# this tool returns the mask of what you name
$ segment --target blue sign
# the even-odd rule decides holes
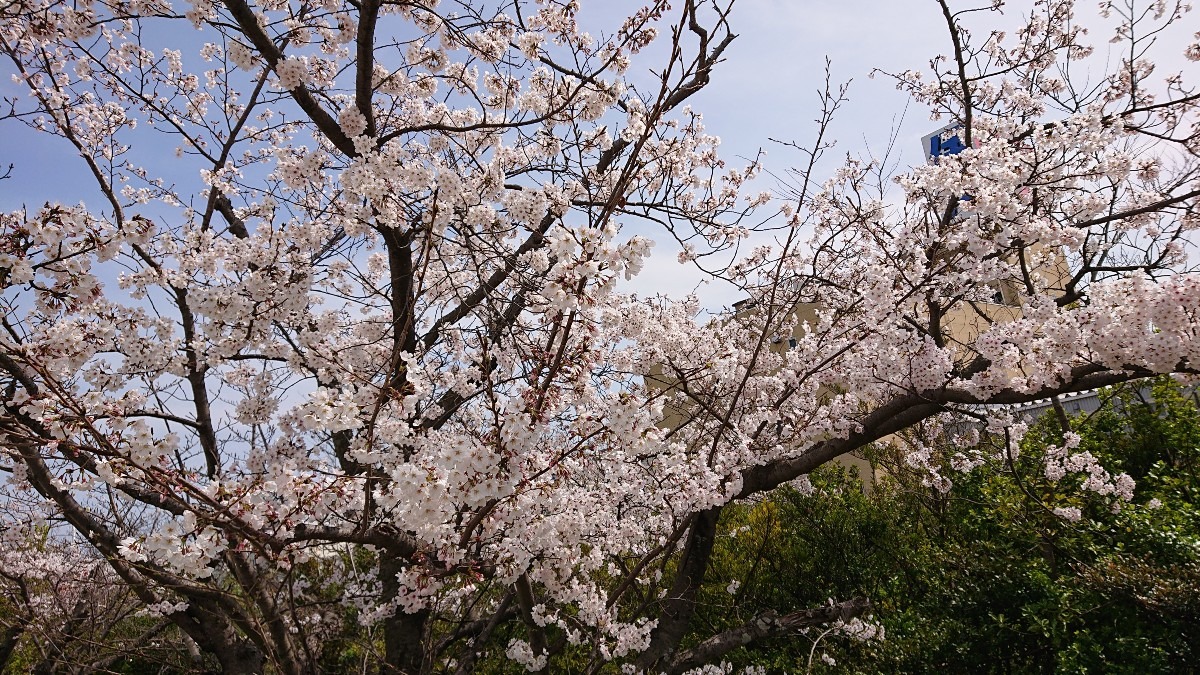
[[[952,123],[922,138],[922,143],[928,163],[937,163],[938,157],[958,154],[965,150],[966,146],[962,138],[962,125],[958,123]],[[973,199],[970,194],[964,194],[959,200],[969,202]],[[951,218],[958,216],[958,209],[956,206],[951,212]]]
[[[952,123],[922,138],[923,149],[929,162],[936,163],[937,157],[942,156],[960,154],[966,147],[960,134],[963,125],[956,123]]]

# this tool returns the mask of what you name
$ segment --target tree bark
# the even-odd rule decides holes
[[[839,620],[846,621],[870,611],[871,605],[867,599],[859,597],[842,603],[798,611],[781,616],[773,611],[769,611],[738,627],[716,635],[697,646],[678,655],[666,670],[667,675],[676,675],[715,661],[730,651],[763,639],[784,636],[806,627],[832,623]]]
[[[662,606],[657,627],[652,633],[650,645],[637,661],[637,666],[641,671],[656,672],[664,662],[668,661],[685,635],[695,610],[696,595],[703,582],[715,541],[715,535],[721,507],[713,507],[698,514],[687,539],[674,582]]]
[[[0,635],[0,672],[3,672],[7,666],[24,631],[24,625],[14,625],[5,629]]]
[[[218,662],[221,672],[227,675],[258,675],[264,672],[265,658],[262,650],[239,635],[233,625],[216,609],[203,607],[206,603],[190,598],[189,607],[184,611],[182,616],[178,614],[172,616],[172,620],[194,640],[201,649],[213,655]]]
[[[398,607],[394,614],[383,621],[383,634],[385,646],[385,658],[380,671],[386,675],[420,675],[425,662],[424,633],[429,613],[426,609],[413,613],[406,613]],[[385,551],[381,553],[380,565],[383,599],[387,602],[392,602],[399,596],[400,584],[397,575],[404,569],[405,561],[394,554]]]

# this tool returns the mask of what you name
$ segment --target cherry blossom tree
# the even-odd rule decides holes
[[[470,672],[484,659],[508,658],[538,672],[568,657],[588,671],[677,672],[720,662],[731,650],[810,625],[852,620],[870,607],[861,599],[764,615],[717,636],[688,633],[723,507],[800,478],[823,463],[913,426],[949,435],[964,416],[1019,441],[1022,422],[994,408],[1158,373],[1195,371],[1200,284],[1189,268],[1188,238],[1199,224],[1198,93],[1183,76],[1154,73],[1156,32],[1179,21],[1187,9],[1167,2],[1108,4],[1121,50],[1105,79],[1082,80],[1071,65],[1094,58],[1069,0],[1036,1],[1016,32],[977,38],[963,22],[990,16],[942,2],[953,55],[895,77],[898,85],[956,127],[966,150],[888,180],[884,162],[850,160],[825,183],[814,172],[842,95],[826,91],[814,140],[775,218],[746,217],[771,197],[742,195],[759,166],[727,167],[687,99],[708,83],[733,38],[730,3],[652,2],[611,27],[585,32],[577,0],[269,2],[8,0],[0,9],[0,45],[30,97],[12,102],[10,117],[76,148],[102,199],[3,214],[0,434],[6,471],[10,527],[40,522],[93,548],[146,610],[170,622],[229,673],[314,671],[325,643],[355,628],[383,672]],[[622,284],[642,269],[656,239],[681,245],[680,261],[744,291],[750,309],[704,324],[696,298],[636,297]],[[1074,452],[1068,437],[1051,456],[1118,504],[1134,486]],[[952,481],[930,450],[914,442],[907,456],[941,487]],[[989,449],[958,433],[959,469]],[[1172,58],[1200,60],[1200,43]]]
[[[123,584],[103,558],[92,549],[80,547],[68,538],[52,536],[46,528],[33,532],[12,526],[0,534],[4,547],[0,552],[0,668],[8,672],[30,672],[39,673],[104,671],[119,663],[167,663],[186,668],[199,653],[191,644],[181,644],[171,622],[152,609],[137,602],[128,586]]]

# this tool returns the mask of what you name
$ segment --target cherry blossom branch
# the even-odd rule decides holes
[[[741,625],[718,634],[696,646],[675,656],[666,672],[670,675],[677,675],[705,664],[718,662],[722,656],[733,650],[751,645],[762,640],[787,636],[809,627],[825,625],[840,621],[845,622],[871,612],[873,607],[866,598],[858,597],[840,603],[809,609],[796,611],[781,615],[774,611],[768,611]]]
[[[352,140],[347,136],[338,123],[321,105],[305,85],[301,83],[288,91],[292,97],[313,123],[336,148],[350,158],[358,155]],[[284,58],[284,53],[266,33],[259,24],[254,12],[244,0],[223,0],[223,4],[229,11],[241,30],[267,62],[268,67],[275,69]]]

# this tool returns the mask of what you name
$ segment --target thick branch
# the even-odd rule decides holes
[[[323,108],[306,86],[301,85],[290,90],[290,94],[299,106],[317,127],[339,151],[350,157],[357,157],[353,142],[342,130],[336,119]],[[284,58],[284,54],[262,28],[250,6],[242,0],[225,0],[224,4],[246,37],[250,40],[272,70]]]
[[[372,82],[374,67],[375,32],[381,4],[380,0],[364,0],[361,4],[357,35],[355,100],[356,106],[367,122],[366,135],[372,137],[376,135],[376,124],[372,102],[373,87]]]
[[[350,543],[373,546],[386,550],[405,559],[409,559],[418,551],[415,539],[408,535],[398,532],[386,532],[375,529],[363,530],[343,530],[331,527],[302,524],[296,526],[294,534],[287,542],[298,542],[309,541]]]
[[[1074,226],[1080,229],[1088,228],[1093,226],[1146,214],[1160,211],[1168,207],[1173,206],[1187,200],[1200,196],[1200,188],[1184,194],[1166,198],[1141,207],[1120,212],[1082,222]]]
[[[771,489],[805,474],[838,457],[917,423],[943,410],[944,406],[916,395],[908,395],[893,400],[867,415],[862,424],[862,432],[853,434],[843,439],[832,439],[818,444],[801,456],[781,460],[747,469],[742,472],[743,486],[736,498],[740,499]]]
[[[639,656],[637,664],[640,670],[651,671],[674,653],[686,632],[696,608],[696,595],[703,582],[715,541],[716,529],[721,509],[715,507],[697,514],[685,545],[674,582],[662,604],[658,625],[652,634],[649,648]]]
[[[438,319],[425,335],[419,340],[427,349],[437,342],[443,329],[465,317],[482,302],[509,277],[516,268],[521,256],[544,245],[546,233],[557,217],[552,213],[547,213],[542,219],[537,227],[515,251],[504,259],[504,264],[468,295],[452,310]]]
[[[769,611],[742,625],[719,634],[680,654],[674,659],[666,672],[673,675],[714,662],[730,651],[764,639],[789,635],[803,628],[850,620],[870,611],[872,606],[866,598],[859,597],[848,601],[823,607],[803,610],[780,616],[775,611]]]
[[[964,390],[948,389],[900,396],[869,413],[861,422],[862,431],[840,439],[831,439],[818,444],[802,455],[746,469],[742,472],[743,486],[736,498],[741,499],[769,490],[805,474],[838,457],[918,423],[947,409],[947,405],[1011,405],[1035,402],[1055,395],[1083,391],[1150,376],[1157,374],[1136,366],[1114,371],[1094,364],[1075,367],[1067,383],[1056,387],[1048,387],[1032,392],[1006,390],[981,398]],[[1178,372],[1190,372],[1194,368],[1181,363],[1174,369]]]

